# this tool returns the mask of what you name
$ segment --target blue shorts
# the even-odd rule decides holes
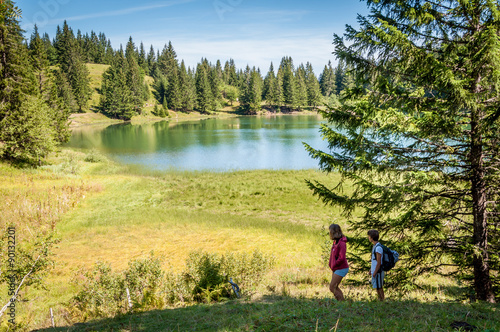
[[[378,289],[383,288],[385,273],[386,272],[382,271],[373,276],[372,277],[372,285],[374,289]]]
[[[344,268],[346,269],[342,269],[334,271],[333,274],[335,274],[339,276],[344,277],[346,276],[349,270],[349,268]]]

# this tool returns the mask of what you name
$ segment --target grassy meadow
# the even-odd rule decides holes
[[[21,170],[0,163],[1,223],[15,222],[21,241],[29,236],[31,227],[55,229],[59,242],[54,250],[54,266],[45,278],[45,289],[28,288],[18,308],[17,320],[25,324],[25,330],[36,328],[46,331],[371,331],[449,331],[452,321],[466,321],[484,331],[500,331],[499,306],[464,302],[457,295],[455,282],[436,278],[422,280],[423,288],[406,295],[390,289],[386,293],[389,299],[386,303],[375,302],[376,295],[368,286],[360,287],[350,286],[347,277],[343,288],[348,302],[337,303],[327,289],[331,273],[321,259],[326,238],[324,228],[334,221],[345,226],[345,220],[338,209],[326,206],[311,195],[304,180],[317,180],[334,186],[338,181],[338,174],[327,175],[314,170],[292,171],[244,171],[225,173],[203,172],[151,172],[136,168],[118,165],[88,151],[63,150],[49,160],[48,164],[33,170]],[[114,271],[124,270],[131,260],[146,257],[152,252],[161,259],[164,270],[178,273],[183,270],[189,253],[197,250],[216,253],[250,253],[256,250],[274,257],[275,264],[258,285],[245,291],[242,299],[213,304],[190,305],[182,302],[157,310],[132,313],[116,317],[80,322],[68,312],[68,303],[80,288],[72,281],[84,270],[91,269],[97,261],[109,262]],[[49,308],[54,310],[56,329],[51,328]]]

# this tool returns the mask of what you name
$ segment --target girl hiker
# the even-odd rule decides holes
[[[346,258],[346,243],[347,239],[343,234],[339,225],[333,224],[329,226],[330,237],[333,241],[329,262],[329,266],[332,271],[332,279],[329,288],[339,302],[344,300],[344,296],[342,292],[339,287],[339,285],[348,272],[349,268]]]

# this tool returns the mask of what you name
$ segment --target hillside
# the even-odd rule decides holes
[[[118,123],[123,121],[119,120],[111,119],[100,113],[96,113],[100,100],[100,95],[99,91],[101,87],[103,73],[109,68],[109,65],[97,64],[93,64],[87,63],[87,67],[90,73],[90,84],[92,91],[92,96],[89,102],[89,109],[84,113],[75,113],[70,116],[70,126],[75,127],[87,125]],[[132,122],[137,123],[145,121],[157,121],[163,119],[152,115],[154,105],[158,103],[154,97],[153,92],[154,90],[152,86],[154,82],[153,77],[145,75],[145,80],[150,89],[150,98],[144,104],[143,113],[139,116],[133,117]],[[189,113],[169,111],[171,118],[191,120],[217,116],[234,116],[239,105],[236,101],[233,106],[226,106],[221,111],[209,116],[195,111]]]

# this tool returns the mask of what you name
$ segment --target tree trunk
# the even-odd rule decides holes
[[[486,192],[485,173],[483,165],[483,155],[482,138],[478,129],[481,118],[478,110],[472,111],[471,132],[471,150],[470,157],[472,172],[471,187],[473,202],[473,220],[474,228],[473,237],[474,245],[476,250],[473,254],[474,284],[477,298],[480,300],[495,303],[495,298],[492,287],[492,282],[490,276],[488,250],[487,210],[486,207],[487,197]]]

